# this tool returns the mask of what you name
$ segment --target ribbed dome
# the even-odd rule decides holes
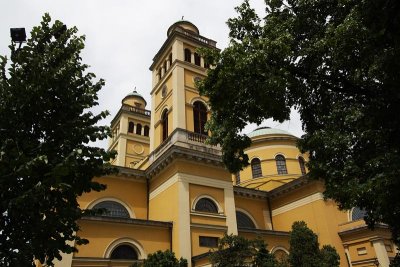
[[[265,135],[287,135],[294,136],[288,132],[284,130],[274,128],[266,127],[259,127],[247,135],[249,138]]]
[[[134,91],[125,96],[123,100],[125,100],[127,98],[136,97],[141,98],[144,102],[146,106],[147,104],[147,102],[146,101],[141,94],[139,94],[136,90],[136,88],[133,90]]]

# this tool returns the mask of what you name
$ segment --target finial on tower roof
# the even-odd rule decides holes
[[[182,16],[181,20],[183,21],[184,20],[184,16]]]

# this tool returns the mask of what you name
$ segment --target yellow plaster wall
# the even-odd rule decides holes
[[[208,216],[204,214],[191,214],[191,223],[198,224],[210,225],[225,226],[226,224],[226,217],[224,216],[222,217]]]
[[[224,213],[225,213],[224,193],[224,189],[198,185],[191,184],[190,183],[189,188],[190,207],[194,210],[194,209],[193,205],[195,200],[200,196],[205,195],[210,196],[216,200]]]
[[[253,233],[242,231],[238,231],[238,235],[247,238],[245,239],[253,240],[258,238],[263,240],[267,245],[267,249],[271,250],[276,247],[282,247],[286,249],[287,250],[289,250],[289,236],[283,235],[276,235],[272,233]]]
[[[147,199],[146,190],[146,183],[143,181],[139,181],[132,179],[126,179],[114,177],[103,177],[99,178],[95,178],[95,181],[107,185],[107,190],[98,192],[93,191],[89,193],[84,194],[77,200],[82,208],[87,208],[89,204],[99,199],[104,198],[112,198],[117,199],[121,201],[127,205],[134,213],[138,219],[146,219],[147,215],[147,208],[146,203]]]
[[[79,252],[74,255],[76,257],[104,257],[107,249],[112,243],[120,238],[127,238],[132,239],[139,243],[147,254],[156,252],[158,250],[165,250],[170,249],[170,234],[168,228],[155,227],[151,227],[140,225],[136,225],[120,223],[80,220],[79,223],[81,230],[78,235],[89,240],[89,244],[78,247]]]
[[[127,153],[135,156],[142,157],[142,158],[148,155],[149,153],[149,143],[141,140],[127,140],[127,144],[126,151]]]
[[[213,248],[207,247],[200,247],[199,241],[199,237],[201,236],[214,237],[218,237],[219,239],[223,237],[225,232],[224,230],[220,230],[216,229],[215,230],[207,229],[193,228],[192,226],[191,230],[192,250],[192,256],[194,256],[208,252]]]
[[[244,210],[250,214],[256,222],[258,229],[267,229],[266,227],[266,223],[264,217],[263,210],[269,211],[268,206],[267,200],[261,200],[238,197],[236,194],[235,199],[235,205],[237,210],[240,209]]]
[[[171,94],[170,94],[173,89],[172,86],[172,76],[173,75],[169,74],[165,81],[159,86],[155,93],[155,106],[156,110],[157,110],[163,106],[166,102],[169,97],[170,99]],[[162,89],[165,84],[167,87],[167,92],[166,97],[163,98],[162,95]]]
[[[227,170],[222,167],[212,166],[197,162],[182,160],[180,160],[176,162],[179,172],[188,174],[193,175],[216,179],[217,180],[227,181],[231,182],[231,175]]]
[[[127,97],[123,102],[123,104],[126,104],[131,106],[136,107],[143,109],[147,108],[146,107],[146,102],[142,99],[139,97]]]

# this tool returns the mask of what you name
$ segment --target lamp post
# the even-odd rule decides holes
[[[26,35],[25,28],[10,28],[10,33],[12,41],[16,43],[19,43],[19,48],[17,49],[20,49],[22,45],[22,43],[26,41]]]

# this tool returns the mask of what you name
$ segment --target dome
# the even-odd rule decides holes
[[[143,101],[144,106],[148,105],[147,104],[146,100],[143,97],[143,96],[136,91],[136,87],[132,92],[125,96],[122,101],[124,104],[125,100],[130,99],[140,99],[142,103]]]
[[[198,35],[200,34],[198,28],[192,23],[188,21],[182,20],[173,24],[168,28],[167,32],[167,36],[171,36],[170,35],[176,28],[180,28],[186,31],[190,31]]]
[[[246,135],[251,138],[260,136],[265,135],[286,135],[293,136],[292,134],[284,130],[274,128],[266,127],[259,127],[250,133]]]

